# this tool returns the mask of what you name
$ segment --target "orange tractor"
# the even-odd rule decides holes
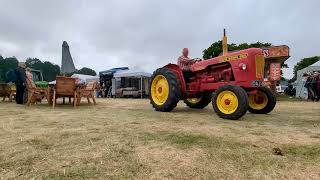
[[[182,71],[178,65],[174,64],[169,64],[156,70],[151,78],[150,93],[150,102],[156,111],[168,112],[173,110],[177,105],[180,100],[184,100],[185,104],[191,108],[201,109],[205,107],[211,102],[214,109],[218,116],[222,118],[236,120],[242,117],[248,111],[252,113],[262,114],[266,114],[272,111],[276,104],[276,100],[275,96],[269,88],[263,86],[265,63],[264,55],[262,49],[256,48],[252,48],[235,52],[227,53],[227,39],[224,35],[223,42],[223,55],[211,59],[199,61],[191,66],[191,77],[186,81]]]

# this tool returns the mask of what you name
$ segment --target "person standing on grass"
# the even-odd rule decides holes
[[[19,104],[23,104],[24,100],[24,94],[26,82],[26,74],[25,70],[26,66],[25,63],[20,62],[14,72],[15,72],[16,78],[15,84],[16,86],[16,103]]]

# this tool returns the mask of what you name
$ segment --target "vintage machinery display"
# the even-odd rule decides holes
[[[201,61],[196,63],[191,66],[191,78],[185,79],[182,71],[178,65],[170,64],[156,70],[151,79],[150,93],[151,91],[150,102],[156,111],[168,112],[173,110],[176,107],[179,100],[183,100],[191,108],[196,108],[200,109],[206,107],[211,101],[214,111],[222,118],[236,120],[242,117],[248,111],[259,114],[266,114],[272,111],[276,104],[276,98],[270,89],[263,86],[265,62],[263,50],[258,48],[252,48],[235,52],[228,53],[227,46],[227,39],[224,34],[223,43],[223,55],[210,59]]]
[[[276,85],[280,82],[281,78],[281,65],[290,57],[289,52],[289,47],[285,45],[280,45],[282,46],[274,46],[263,48],[262,48],[265,59],[265,82],[270,88],[275,94],[276,92]]]
[[[32,74],[33,76],[33,80],[37,87],[46,88],[48,87],[48,82],[43,80],[43,76],[42,71],[33,69],[31,69]]]

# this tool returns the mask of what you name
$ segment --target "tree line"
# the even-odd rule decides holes
[[[28,58],[26,61],[26,65],[31,68],[42,71],[44,80],[47,81],[53,81],[57,75],[60,75],[60,66],[59,66],[48,61],[42,61],[37,58]],[[16,57],[9,57],[3,58],[0,54],[0,82],[5,81],[6,73],[11,70],[16,68],[19,62]],[[297,76],[297,71],[298,71],[315,63],[320,60],[320,56],[312,56],[314,57],[309,57],[301,59],[293,68],[294,72],[294,77],[289,81],[291,82],[295,81]],[[203,58],[206,59],[213,58],[219,56],[222,52],[222,41],[217,41],[210,45],[207,49],[203,50]],[[273,45],[270,43],[257,42],[250,44],[246,43],[238,44],[228,44],[228,50],[231,51],[241,50],[249,48],[258,48],[269,47]],[[67,74],[68,77],[75,73],[80,74],[92,75],[95,76],[96,72],[90,68],[84,67],[79,70],[73,73]],[[288,68],[287,64],[283,63],[282,66],[284,68]]]
[[[52,63],[48,61],[41,61],[40,59],[36,58],[28,58],[25,62],[27,66],[33,69],[42,71],[44,81],[54,81],[57,75],[61,75],[60,70],[60,66]],[[11,70],[17,68],[19,60],[15,57],[7,57],[5,58],[0,55],[0,82],[4,82],[6,79],[6,73]],[[95,76],[96,72],[93,70],[89,68],[85,67],[81,68],[81,69],[69,74],[66,76],[70,76],[75,73]]]

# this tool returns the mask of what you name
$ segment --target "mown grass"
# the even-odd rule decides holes
[[[284,95],[279,95],[276,97],[277,101],[281,101],[294,102],[305,101],[305,100],[290,96]]]
[[[151,142],[158,141],[166,142],[182,150],[201,149],[205,152],[205,156],[198,159],[195,163],[200,163],[203,169],[194,168],[201,172],[201,173],[213,175],[208,167],[211,167],[209,163],[218,160],[225,162],[220,165],[223,166],[233,166],[244,173],[238,176],[245,179],[248,178],[264,178],[265,174],[274,173],[275,170],[280,171],[286,171],[295,166],[300,166],[311,165],[316,167],[320,159],[320,144],[310,145],[297,145],[293,144],[285,145],[278,145],[263,147],[265,146],[260,147],[251,143],[240,142],[230,139],[221,137],[209,136],[202,134],[179,133],[169,132],[161,132],[157,134],[145,133],[141,135],[143,141]],[[277,148],[282,151],[282,155],[280,156],[273,153],[273,148]],[[268,174],[273,178],[281,177],[286,179],[286,176],[279,176],[279,174]],[[203,165],[208,163],[207,167]],[[261,172],[257,173],[257,171],[263,171]],[[224,173],[227,174],[228,170]]]
[[[93,166],[94,167],[84,167],[78,168],[80,167],[74,168],[69,168],[63,169],[63,172],[59,171],[51,171],[42,179],[49,180],[54,180],[73,179],[81,179],[98,178],[100,173],[100,171],[97,167]]]
[[[241,121],[229,121],[218,118],[213,112],[211,107],[201,110],[191,110],[180,104],[172,113],[163,113],[152,111],[147,100],[121,100],[106,99],[98,101],[98,106],[89,106],[84,104],[76,109],[70,106],[58,106],[54,110],[44,104],[28,107],[7,103],[0,104],[0,179],[137,179],[320,179],[320,169],[320,141],[319,134],[320,108],[317,103],[280,101],[274,111],[268,115],[256,115],[248,113]],[[283,155],[274,154],[274,148],[279,148]]]
[[[305,146],[297,145],[285,145],[287,146],[283,146],[283,150],[286,156],[287,156],[294,159],[299,158],[308,161],[315,162],[320,161],[320,145],[303,145]]]

